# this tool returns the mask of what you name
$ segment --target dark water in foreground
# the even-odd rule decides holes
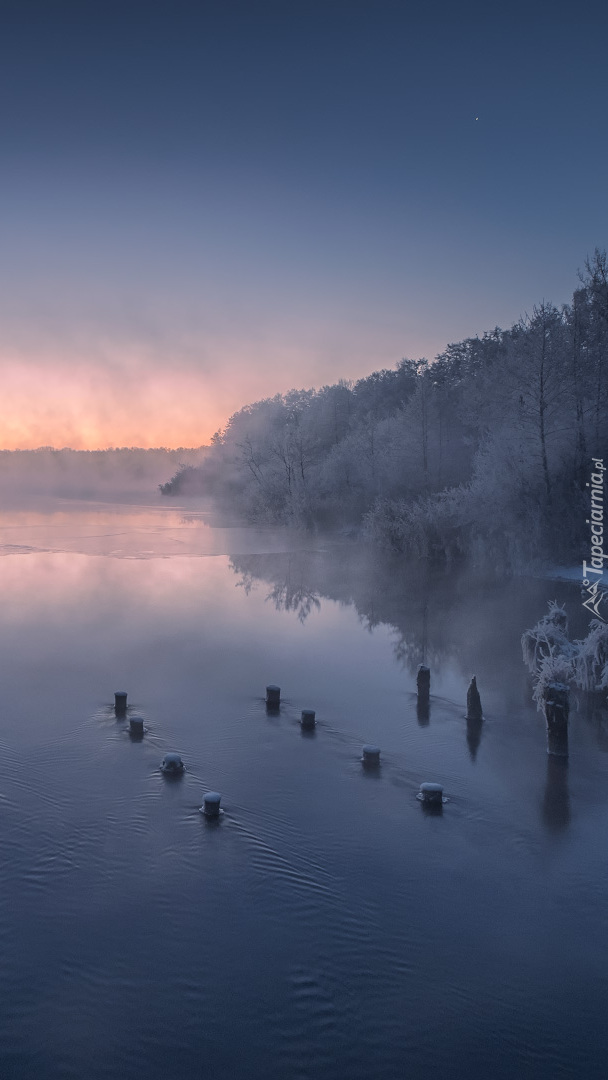
[[[0,811],[0,1077],[45,1080],[186,1080],[397,1080],[401,1078],[606,1078],[607,1072],[607,959],[608,723],[605,716],[572,716],[569,763],[547,756],[543,722],[531,706],[518,637],[557,594],[578,614],[577,587],[523,581],[507,584],[422,577],[417,570],[370,569],[357,548],[275,531],[213,528],[209,517],[170,509],[64,505],[38,512],[5,512],[0,519],[0,669],[2,681]],[[124,688],[149,729],[142,743],[132,742],[112,711],[113,690]],[[424,656],[432,668],[431,720],[419,723],[413,694],[415,666]],[[467,730],[463,705],[471,673],[476,672],[487,717],[481,730]],[[439,816],[428,816],[414,797],[422,780],[439,780],[450,800]],[[188,769],[180,782],[167,782],[157,767],[168,750],[181,752]],[[219,789],[226,815],[216,824],[198,814],[204,791]],[[377,776],[363,773],[358,757],[367,740],[382,747],[382,769]],[[280,683],[285,700],[279,716],[267,717],[262,696],[267,682]],[[304,707],[317,710],[317,733],[304,737],[297,720]]]

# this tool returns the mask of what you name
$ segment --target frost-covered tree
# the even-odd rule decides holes
[[[403,359],[393,370],[381,370],[355,382],[342,382],[316,390],[295,390],[245,406],[215,436],[200,468],[176,475],[163,489],[170,495],[193,485],[227,499],[250,518],[313,525],[365,526],[366,534],[381,544],[436,560],[467,556],[511,567],[536,559],[577,560],[583,551],[588,451],[599,454],[608,436],[608,259],[598,249],[587,262],[571,304],[559,309],[544,301],[511,328],[450,344],[432,361]]]
[[[560,683],[566,686],[574,686],[587,693],[605,693],[608,689],[608,624],[600,620],[593,620],[584,639],[572,641],[568,638],[568,623],[565,608],[554,602],[550,602],[548,611],[533,628],[525,631],[521,639],[523,658],[534,680],[534,699],[541,709],[546,687],[553,683]]]

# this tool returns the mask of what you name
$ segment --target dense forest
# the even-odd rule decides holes
[[[353,383],[344,381],[316,390],[295,390],[241,408],[213,438],[211,450],[200,466],[184,465],[160,490],[166,495],[209,493],[232,502],[252,520],[281,522],[308,527],[357,527],[371,540],[397,551],[436,560],[488,559],[508,568],[536,561],[578,559],[588,538],[588,484],[592,457],[601,457],[608,430],[608,259],[598,248],[581,273],[571,303],[558,308],[545,300],[508,330],[499,329],[449,346],[432,361],[403,359],[394,370],[382,370]]]

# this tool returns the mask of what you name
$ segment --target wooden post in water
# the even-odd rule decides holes
[[[266,687],[266,706],[268,711],[278,711],[280,707],[280,687],[273,684],[271,684]]]
[[[123,691],[118,691],[114,693],[115,701],[115,712],[116,716],[125,716],[127,709],[127,693]]]
[[[426,703],[428,706],[430,693],[430,669],[424,665],[419,665],[417,673],[417,689],[418,703],[421,704]]]
[[[220,793],[211,791],[204,794],[203,805],[200,809],[205,816],[212,818],[218,818],[221,812],[220,805],[221,798]]]
[[[417,675],[417,715],[419,723],[423,726],[429,723],[430,709],[430,669],[426,666],[421,664],[418,668]]]
[[[420,790],[417,798],[427,807],[438,809],[442,808],[443,804],[443,788],[441,784],[430,782],[425,782],[420,784]]]
[[[480,721],[483,717],[480,697],[476,682],[476,676],[473,676],[467,691],[467,713],[466,717],[467,721]]]
[[[136,716],[132,716],[129,721],[129,734],[135,738],[143,738],[144,732],[144,722],[142,717]]]
[[[566,684],[555,682],[549,684],[544,688],[543,697],[543,708],[545,716],[547,729],[547,753],[564,757],[568,756],[568,728],[569,706],[569,689]]]
[[[378,769],[380,765],[380,748],[373,744],[364,744],[362,752],[362,763],[365,768],[370,769]]]

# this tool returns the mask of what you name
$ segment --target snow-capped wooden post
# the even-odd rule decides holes
[[[203,805],[200,809],[201,813],[210,818],[218,818],[223,813],[220,808],[221,796],[218,792],[209,791],[204,796]]]
[[[476,682],[476,676],[472,676],[471,682],[467,691],[467,712],[466,717],[467,721],[480,721],[483,717],[481,702],[479,693]]]
[[[362,751],[362,758],[361,760],[364,767],[370,769],[378,769],[380,765],[380,748],[373,744],[364,744]]]
[[[543,707],[547,727],[548,753],[563,756],[568,756],[569,688],[565,683],[551,682],[546,685],[543,691]]]
[[[274,684],[271,684],[266,687],[266,707],[269,712],[278,711],[280,707],[280,687]]]
[[[118,716],[125,716],[127,711],[127,692],[123,691],[116,691],[114,695],[115,701],[115,714]]]
[[[421,783],[419,793],[417,797],[426,807],[437,808],[442,808],[443,804],[443,788],[440,784],[432,782]]]
[[[301,715],[301,725],[304,730],[313,730],[316,725],[316,713],[312,710],[302,710]]]
[[[129,729],[130,735],[137,739],[138,738],[143,738],[144,732],[144,722],[142,717],[136,716],[132,716],[129,721]]]

